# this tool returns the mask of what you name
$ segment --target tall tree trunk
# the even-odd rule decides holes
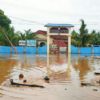
[[[78,54],[80,54],[80,47],[78,47]]]
[[[91,48],[91,52],[93,58],[94,56],[94,46],[92,44]]]
[[[14,50],[17,55],[17,50],[16,49],[10,40],[5,32],[4,33],[4,34],[6,38],[10,44],[11,46]]]

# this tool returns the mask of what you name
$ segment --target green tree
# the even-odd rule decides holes
[[[88,29],[86,29],[86,25],[84,21],[85,20],[81,20],[81,26],[79,30],[79,33],[74,30],[72,33],[72,44],[75,46],[80,47],[84,47],[88,45],[89,38]]]
[[[94,30],[90,33],[89,38],[89,43],[90,47],[92,45],[94,45],[96,40],[95,41],[96,31]]]
[[[0,10],[0,27],[4,28],[6,31],[9,30],[11,22],[11,20],[6,16],[2,10]]]
[[[81,20],[81,26],[79,30],[79,34],[80,38],[79,40],[81,48],[82,47],[87,46],[89,40],[87,39],[89,39],[88,36],[88,29],[86,29],[86,25],[84,21],[85,20]]]
[[[13,44],[9,38],[7,34],[8,34],[8,33],[11,28],[10,23],[11,25],[11,20],[6,16],[2,10],[0,10],[0,34],[1,38],[2,38],[0,42],[2,43],[0,44],[2,44],[8,45],[8,41],[9,43],[12,47],[13,49],[14,47],[15,52],[17,52],[16,49]],[[3,39],[3,43],[2,42]]]
[[[24,35],[25,33],[25,38],[26,40],[31,39],[36,39],[36,34],[35,34],[30,30],[32,29],[27,29],[29,30],[25,30]]]
[[[72,30],[72,42],[71,40],[72,45],[76,46],[80,46],[81,45],[80,41],[80,37],[78,33],[74,30],[73,32]]]
[[[12,27],[8,30],[7,35],[8,37],[15,47],[16,46],[17,46],[19,42],[20,36],[20,35],[16,33],[14,27]]]
[[[84,21],[85,20],[81,20],[81,26],[79,30],[79,33],[75,31],[72,32],[72,45],[73,45],[78,47],[78,51],[80,54],[80,47],[84,47],[88,45],[89,38],[88,29],[86,29],[86,25]]]
[[[93,30],[90,35],[90,39],[89,43],[92,45],[100,45],[100,32],[95,32],[97,31]]]

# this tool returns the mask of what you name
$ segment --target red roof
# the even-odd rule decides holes
[[[47,33],[47,31],[39,30],[34,33],[39,34],[41,34],[46,35]]]

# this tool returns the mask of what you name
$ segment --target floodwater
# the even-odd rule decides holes
[[[68,56],[64,54],[54,55],[50,55],[49,60],[49,64],[47,67],[47,56],[45,55],[40,55],[24,54],[20,54],[18,55],[0,55],[0,85],[2,86],[7,80],[12,79],[13,79],[18,82],[18,76],[20,73],[24,74],[30,83],[31,83],[35,81],[35,84],[38,79],[44,80],[43,79],[44,77],[48,75],[50,78],[50,83],[48,83],[50,87],[56,86],[58,85],[62,86],[62,87],[67,85],[73,87],[78,87],[78,88],[82,87],[81,84],[81,82],[93,82],[97,76],[93,73],[96,71],[99,71],[100,73],[100,58],[96,58],[95,56],[83,56],[75,54],[71,55],[70,61],[68,60]],[[4,92],[5,93],[0,92],[0,98],[3,100],[3,99],[1,95],[3,94],[3,96],[8,95]],[[96,86],[96,89],[99,89],[100,87],[98,87],[100,84]],[[10,86],[8,85],[6,86],[10,88]],[[71,99],[73,100],[77,100],[77,98],[75,99]],[[52,100],[57,100],[53,98]],[[100,76],[98,76],[99,78],[100,80]],[[98,99],[95,100],[99,100],[100,98]],[[10,96],[12,96],[11,93]],[[65,100],[67,99],[62,99]],[[91,99],[94,100],[96,99]],[[14,88],[16,88],[15,86]],[[5,98],[4,100],[6,100]],[[68,100],[70,100],[69,98]]]

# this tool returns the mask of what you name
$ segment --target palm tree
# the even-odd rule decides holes
[[[86,29],[86,25],[84,21],[85,20],[81,20],[81,26],[79,30],[79,33],[75,31],[72,32],[72,44],[78,47],[78,53],[80,53],[80,47],[84,47],[87,46],[89,39],[88,30]]]
[[[80,46],[83,47],[87,46],[88,36],[88,29],[86,29],[86,25],[84,21],[85,20],[81,20],[81,26],[79,30],[80,42]]]
[[[35,34],[30,30],[32,29],[27,29],[29,30],[25,30],[25,32],[24,32],[26,40],[31,39],[36,39],[36,34]]]

